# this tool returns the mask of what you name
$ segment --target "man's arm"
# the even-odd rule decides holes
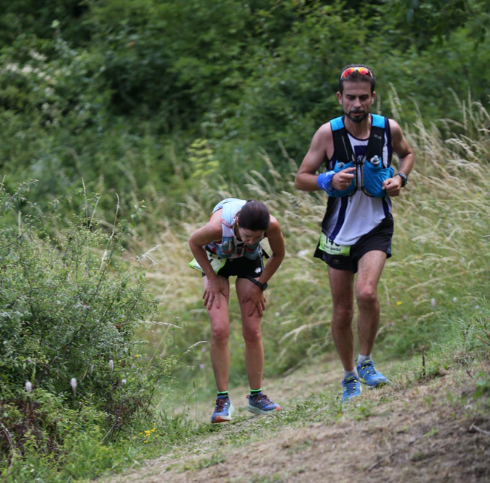
[[[413,167],[415,158],[412,150],[405,138],[400,127],[396,121],[389,119],[391,134],[393,151],[396,153],[399,159],[399,171],[407,176],[408,176]],[[383,188],[390,197],[397,196],[400,194],[402,180],[400,176],[395,176],[392,178],[388,179],[383,182]]]
[[[322,189],[328,193],[331,188],[340,190],[345,189],[351,184],[354,174],[355,168],[348,168],[337,173],[332,172],[322,173],[319,177],[316,173],[324,161],[326,156],[329,160],[333,155],[333,137],[330,122],[320,127],[313,137],[310,147],[299,169],[295,179],[295,185],[297,189],[305,191],[316,191]]]

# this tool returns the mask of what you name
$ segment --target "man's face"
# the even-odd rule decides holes
[[[338,92],[337,95],[339,102],[343,109],[345,115],[352,121],[356,123],[359,123],[366,119],[369,113],[375,98],[375,92],[371,93],[371,85],[367,82],[351,82],[347,81],[343,83],[343,93]]]

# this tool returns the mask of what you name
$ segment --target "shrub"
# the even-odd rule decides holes
[[[156,380],[167,374],[172,361],[164,360],[151,367],[142,363],[138,351],[140,341],[133,339],[135,329],[146,322],[158,304],[146,289],[144,270],[124,259],[124,242],[129,226],[127,221],[117,225],[110,233],[101,229],[95,216],[96,199],[84,201],[80,214],[55,236],[57,200],[50,204],[46,212],[42,212],[37,204],[30,204],[26,198],[30,185],[25,183],[11,196],[0,185],[0,200],[4,224],[0,232],[0,268],[2,275],[0,290],[0,384],[0,452],[12,458],[19,454],[25,456],[33,446],[41,453],[57,458],[67,434],[98,430],[110,438],[127,427],[138,417],[151,417],[152,400]],[[25,215],[18,211],[18,225],[14,228],[7,220],[20,205]]]

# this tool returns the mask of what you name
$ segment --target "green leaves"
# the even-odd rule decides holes
[[[17,226],[0,230],[0,269],[2,274],[0,288],[0,408],[8,404],[8,421],[0,415],[0,422],[16,435],[16,443],[22,448],[30,433],[41,447],[50,436],[62,441],[67,430],[50,418],[50,401],[56,401],[58,417],[76,421],[79,411],[104,415],[107,435],[112,436],[130,424],[139,415],[147,413],[151,406],[157,378],[165,380],[173,361],[157,359],[151,366],[141,362],[134,331],[151,318],[158,302],[146,290],[146,281],[141,275],[141,264],[132,264],[122,258],[126,230],[124,224],[115,224],[114,231],[103,231],[98,223],[94,212],[99,197],[81,199],[80,215],[74,216],[65,229],[58,231],[50,223],[58,223],[53,213],[40,211],[40,206],[28,203],[26,183],[11,196],[3,188],[0,192],[0,206],[4,207],[3,218],[22,203],[24,214]],[[145,205],[141,202],[134,207],[139,215]],[[0,436],[0,446],[5,444],[5,431]],[[26,380],[30,391],[26,400]],[[56,451],[52,446],[46,451]]]
[[[191,177],[201,179],[208,177],[219,172],[219,163],[214,156],[213,151],[209,145],[209,140],[197,138],[188,149],[189,158],[192,168],[191,167],[192,172]]]

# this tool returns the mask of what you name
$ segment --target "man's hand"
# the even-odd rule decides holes
[[[253,284],[247,293],[243,298],[242,303],[244,304],[251,300],[251,306],[249,311],[248,316],[252,316],[256,309],[260,318],[261,318],[265,309],[266,299],[264,293],[261,288]]]
[[[386,192],[387,196],[394,197],[399,196],[401,188],[402,182],[402,178],[399,176],[394,176],[394,177],[387,179],[383,182],[382,187]]]
[[[332,177],[331,182],[331,186],[335,189],[341,191],[346,190],[351,184],[354,177],[354,172],[356,171],[356,167],[350,167],[352,168],[347,168],[337,173]]]
[[[218,275],[207,279],[207,284],[203,294],[204,304],[209,311],[212,307],[214,302],[217,309],[221,308],[220,307],[219,299],[221,293],[226,299],[228,296],[228,286],[227,279],[224,277]]]

